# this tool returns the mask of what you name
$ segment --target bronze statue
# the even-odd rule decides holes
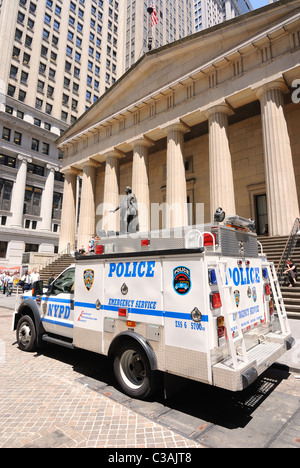
[[[114,213],[120,209],[120,234],[129,233],[135,233],[138,229],[138,220],[137,205],[137,201],[135,196],[132,192],[131,187],[127,186],[125,190],[126,195],[125,196],[118,207],[110,211]]]

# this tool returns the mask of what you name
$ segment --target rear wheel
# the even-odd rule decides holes
[[[145,351],[138,343],[132,340],[126,340],[121,345],[114,355],[114,362],[113,364],[115,377],[118,383],[124,392],[131,397],[140,398],[145,398],[150,396],[155,391],[157,386],[156,381],[156,372],[152,371]]]
[[[31,317],[26,315],[21,318],[18,323],[16,332],[16,336],[19,348],[24,351],[30,352],[35,350],[36,346],[36,332],[35,325]]]

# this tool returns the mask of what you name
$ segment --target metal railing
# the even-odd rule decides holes
[[[38,266],[38,272],[39,272],[52,264],[65,255],[70,255],[72,250],[73,252],[75,248],[73,245],[73,247],[69,244],[68,244],[66,249],[60,252],[54,256],[43,264]]]
[[[300,218],[296,218],[288,238],[283,251],[276,270],[277,275],[279,283],[280,284],[282,285],[284,277],[283,272],[285,271],[286,267],[286,260],[291,257],[296,246],[298,238],[298,234],[297,234],[300,229]]]

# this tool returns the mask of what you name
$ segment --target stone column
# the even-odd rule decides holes
[[[26,183],[27,171],[27,163],[31,163],[32,159],[24,155],[18,155],[19,167],[15,184],[13,189],[11,209],[12,213],[13,213],[10,226],[15,227],[22,228],[23,224],[23,216],[24,200]]]
[[[79,249],[83,245],[87,251],[89,241],[93,235],[95,235],[95,215],[96,209],[95,202],[96,168],[99,167],[97,163],[92,161],[88,161],[83,164],[83,173],[82,180],[81,197],[79,218],[78,235],[77,248]]]
[[[255,91],[261,103],[261,111],[264,147],[268,214],[269,235],[273,236],[288,235],[290,232],[296,217],[299,217],[299,207],[291,148],[287,125],[284,113],[284,108],[283,93],[289,91],[283,80],[280,79],[261,86]]]
[[[184,133],[188,131],[188,127],[181,123],[176,123],[167,127],[167,169],[166,192],[167,213],[166,226],[168,228],[173,228],[182,227],[187,225],[187,195],[185,171],[184,160]]]
[[[211,223],[216,209],[220,206],[228,215],[236,213],[232,166],[231,156],[228,135],[228,115],[233,112],[230,107],[225,103],[214,106],[206,111],[206,115],[209,121],[209,159],[210,181],[210,207]]]
[[[112,150],[104,155],[106,159],[105,176],[104,187],[103,210],[103,218],[102,229],[106,231],[119,231],[119,210],[115,213],[110,213],[109,211],[114,209],[119,206],[119,161],[123,154],[116,150]]]
[[[60,231],[59,246],[59,252],[66,250],[69,244],[71,249],[74,249],[75,245],[75,227],[76,219],[75,215],[76,209],[76,180],[78,173],[78,171],[72,168],[70,168],[63,171],[65,176],[63,198],[63,203],[62,210]]]
[[[149,166],[148,155],[148,148],[154,145],[150,140],[142,137],[131,143],[133,148],[133,156],[132,179],[132,191],[135,195],[137,200],[138,209],[139,231],[142,232],[147,232],[150,228],[150,204],[149,183],[148,164]]]
[[[54,179],[55,171],[58,171],[58,167],[47,164],[46,168],[48,171],[45,187],[43,191],[41,206],[41,214],[42,218],[41,225],[41,231],[52,231],[52,211],[53,201],[54,183]]]

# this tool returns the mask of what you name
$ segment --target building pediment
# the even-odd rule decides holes
[[[92,157],[108,147],[116,147],[120,142],[119,136],[123,131],[121,151],[130,149],[123,142],[140,134],[144,134],[155,140],[162,137],[161,125],[165,122],[165,112],[169,113],[169,120],[180,120],[184,115],[186,125],[193,125],[205,120],[205,114],[198,111],[226,99],[226,95],[231,96],[229,104],[235,107],[242,106],[251,99],[253,85],[263,78],[267,79],[269,74],[277,75],[276,60],[286,54],[284,67],[294,69],[298,63],[297,54],[287,56],[287,52],[299,51],[300,11],[299,2],[295,0],[285,0],[247,14],[147,53],[127,72],[83,115],[56,141],[69,157],[80,151],[82,157]],[[282,78],[288,80],[288,76],[284,77],[280,71]],[[263,66],[267,70],[261,73]]]

